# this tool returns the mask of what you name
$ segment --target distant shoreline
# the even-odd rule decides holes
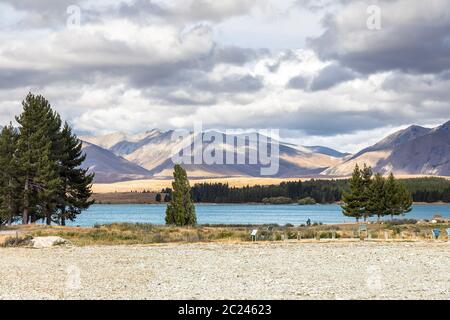
[[[113,193],[96,193],[91,197],[96,200],[96,204],[111,205],[119,205],[123,204],[138,205],[142,205],[146,204],[151,205],[157,205],[166,204],[164,201],[160,202],[156,201],[156,192],[143,193],[137,192],[117,192]],[[269,205],[264,203],[256,202],[228,203],[198,202],[197,205]],[[413,205],[442,205],[440,206],[450,205],[450,203],[440,202],[427,203],[425,202],[414,202]],[[338,205],[341,203],[327,203],[330,204],[334,204]],[[297,205],[296,203],[292,203],[292,205]],[[316,204],[319,205],[327,205],[325,204]],[[302,207],[301,204],[297,206]]]

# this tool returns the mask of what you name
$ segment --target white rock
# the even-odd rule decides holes
[[[38,237],[34,238],[31,240],[34,248],[47,248],[59,245],[67,244],[67,240],[64,239],[60,237],[54,236],[51,236],[47,237]]]

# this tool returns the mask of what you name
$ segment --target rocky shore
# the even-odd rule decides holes
[[[389,243],[318,243],[196,244],[145,246],[65,247],[45,249],[8,248],[0,249],[0,299],[7,299],[394,299],[450,299],[450,244],[441,242]]]

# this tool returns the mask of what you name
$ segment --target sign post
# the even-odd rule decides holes
[[[364,232],[368,233],[367,225],[366,224],[362,224],[360,225],[359,226],[359,236],[360,240],[364,240],[364,238],[362,234]]]
[[[258,231],[259,230],[256,229],[252,230],[251,234],[251,238],[254,243],[257,239],[257,235]]]
[[[438,229],[433,229],[432,232],[433,239],[436,240],[439,238],[441,231]]]

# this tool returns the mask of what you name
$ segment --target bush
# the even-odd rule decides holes
[[[394,219],[396,220],[387,221],[386,223],[388,227],[390,226],[407,225],[413,225],[417,224],[418,221],[414,219]]]
[[[320,233],[320,239],[332,239],[333,237],[333,232],[324,232]],[[335,233],[335,238],[337,239],[341,237],[338,233]]]
[[[292,199],[287,197],[273,197],[269,198],[264,198],[262,201],[262,203],[267,204],[273,204],[277,205],[286,204],[290,204],[292,203]]]
[[[6,239],[2,245],[2,247],[23,247],[31,245],[31,240],[34,239],[30,236],[27,236],[23,237],[10,237]]]
[[[285,228],[290,228],[294,227],[294,225],[289,223],[288,222],[285,226]]]
[[[299,205],[315,205],[316,203],[315,199],[311,197],[305,197],[307,198],[300,199],[298,202]]]

